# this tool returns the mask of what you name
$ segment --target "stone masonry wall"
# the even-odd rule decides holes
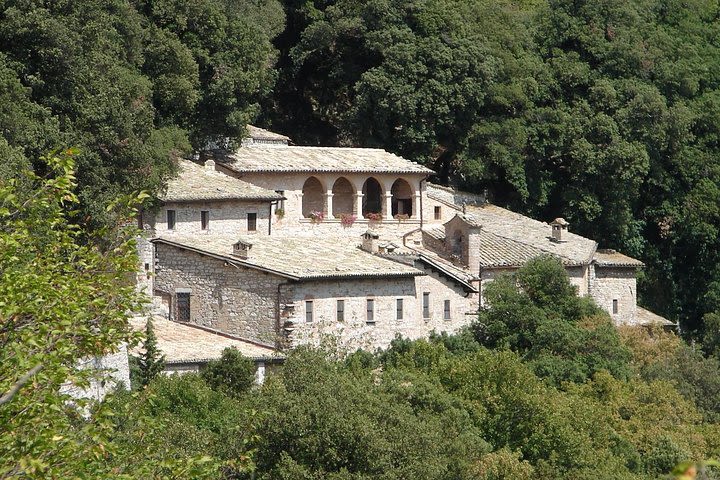
[[[265,202],[250,202],[237,200],[239,201],[209,202],[167,203],[157,212],[155,220],[155,233],[162,236],[183,235],[268,235],[269,203]],[[257,228],[255,232],[248,232],[247,213],[257,213]],[[176,224],[174,230],[167,230],[167,210],[176,210]],[[201,213],[204,209],[210,212],[209,229],[201,230]]]
[[[637,296],[636,273],[634,268],[619,268],[601,267],[593,265],[590,271],[590,295],[602,309],[607,310],[616,324],[632,324],[636,322],[636,302]],[[618,308],[618,314],[613,313],[613,300],[617,300]]]
[[[461,288],[427,270],[428,275],[411,278],[389,279],[368,279],[352,281],[320,281],[298,284],[294,292],[294,313],[290,319],[293,329],[289,339],[292,346],[304,344],[317,345],[327,344],[345,351],[352,351],[358,348],[371,349],[387,347],[397,334],[414,339],[425,337],[431,332],[454,331],[470,322],[473,317],[467,314],[477,309],[477,298],[467,297]],[[375,299],[374,324],[367,324],[367,298]],[[422,305],[424,292],[430,292],[430,316],[425,320]],[[337,321],[337,302],[344,299],[345,321]],[[313,300],[313,322],[306,322],[306,300]],[[403,319],[397,319],[397,299],[403,299]],[[444,319],[444,300],[450,300],[450,319]]]
[[[277,322],[278,284],[283,283],[283,278],[253,269],[238,267],[220,260],[164,244],[156,244],[157,260],[155,287],[156,294],[163,292],[171,295],[173,305],[176,305],[177,291],[190,292],[190,322],[209,327],[250,339],[268,343],[275,344],[278,331]],[[173,321],[177,319],[177,308],[172,308]]]

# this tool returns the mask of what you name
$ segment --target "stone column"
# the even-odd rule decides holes
[[[333,209],[333,195],[332,190],[328,190],[326,193],[326,218],[331,219],[329,218],[334,218],[332,213]]]
[[[385,208],[383,214],[384,218],[387,219],[391,219],[392,217],[392,194],[390,191],[386,191],[385,196]]]
[[[363,217],[362,216],[362,209],[364,193],[356,193],[356,208],[355,215],[356,215],[358,219]]]
[[[414,219],[418,219],[418,221],[421,217],[421,193],[417,191],[414,195],[414,201],[413,205],[412,218]]]

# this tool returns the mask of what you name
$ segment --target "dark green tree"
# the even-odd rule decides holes
[[[216,360],[211,360],[201,371],[201,376],[213,389],[225,392],[231,396],[239,396],[247,392],[253,386],[255,379],[255,363],[250,359],[244,356],[235,348],[227,348],[223,350],[220,358]]]
[[[146,323],[145,336],[143,343],[142,352],[138,359],[138,382],[140,386],[145,387],[164,370],[165,364],[165,357],[158,348],[157,343],[157,338],[154,331],[152,320],[148,319]]]

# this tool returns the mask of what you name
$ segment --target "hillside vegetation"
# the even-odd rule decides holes
[[[630,327],[615,329],[610,318],[587,298],[578,298],[561,263],[550,257],[537,257],[511,277],[499,278],[486,288],[487,304],[471,327],[454,335],[435,335],[427,341],[397,338],[385,352],[344,352],[296,349],[262,387],[253,386],[254,364],[230,349],[198,374],[162,376],[149,327],[135,392],[121,390],[99,404],[70,399],[61,387],[69,382],[88,387],[91,371],[76,368],[81,359],[106,353],[138,338],[130,330],[126,316],[141,309],[141,298],[131,281],[137,264],[133,228],[89,231],[72,222],[79,200],[75,194],[72,151],[45,159],[50,179],[29,174],[0,188],[0,478],[235,479],[474,479],[497,480],[662,479],[679,463],[720,457],[720,362],[715,355],[706,356],[673,334]],[[140,198],[124,197],[105,212],[113,223],[125,226]],[[719,479],[710,469],[699,478]]]

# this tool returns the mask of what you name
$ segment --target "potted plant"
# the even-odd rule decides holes
[[[279,208],[275,210],[275,215],[280,219],[282,219],[284,217],[285,213],[284,209],[280,208]]]
[[[357,219],[356,215],[345,213],[344,213],[340,215],[340,222],[343,227],[349,227],[353,225]]]
[[[314,211],[310,212],[309,217],[312,223],[319,223],[323,221],[324,219],[324,213],[321,211]]]
[[[383,218],[381,213],[370,212],[365,215],[366,218],[371,222],[377,223],[382,221],[382,217]]]

